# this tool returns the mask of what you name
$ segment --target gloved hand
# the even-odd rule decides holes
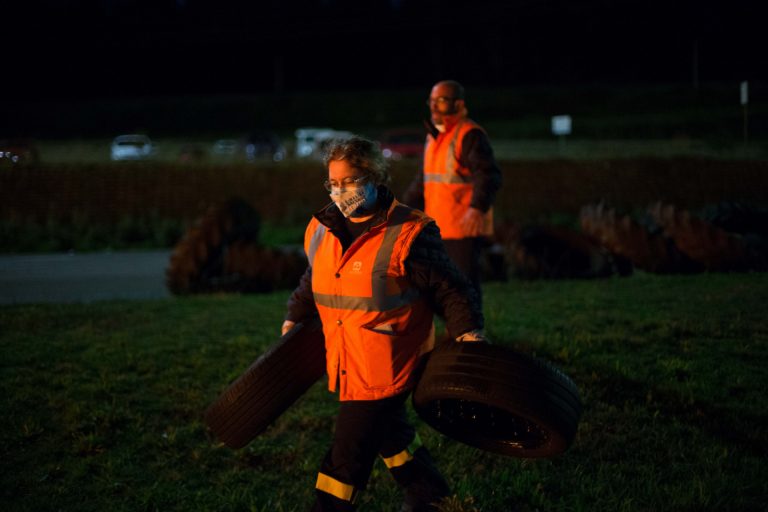
[[[485,337],[484,333],[480,330],[473,330],[465,333],[457,337],[456,340],[458,342],[477,342],[490,343],[490,341]]]
[[[293,328],[296,324],[297,323],[290,320],[285,320],[282,325],[281,328],[281,335],[284,335]]]

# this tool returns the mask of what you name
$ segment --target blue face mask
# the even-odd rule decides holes
[[[344,216],[345,217],[358,217],[368,215],[372,212],[375,206],[377,197],[376,186],[370,182],[363,186],[349,189],[342,187],[335,187],[331,189],[330,197]]]

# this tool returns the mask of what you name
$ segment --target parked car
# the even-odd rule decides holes
[[[125,160],[143,160],[152,157],[154,153],[154,147],[152,142],[148,136],[141,134],[128,134],[117,136],[113,141],[111,147],[111,159],[116,161]]]
[[[262,131],[258,132],[254,132],[238,139],[222,139],[216,140],[213,146],[213,153],[221,157],[226,157],[231,160],[253,162],[257,160],[264,160],[281,161],[285,159],[287,155],[286,149],[279,137],[274,133],[267,131]]]
[[[183,163],[197,163],[205,161],[207,157],[207,153],[204,147],[199,144],[193,143],[187,143],[180,148],[179,155],[179,161]]]
[[[398,128],[383,132],[379,140],[384,157],[396,160],[404,158],[421,158],[423,154],[425,141],[425,134],[423,129],[413,128]]]
[[[245,154],[246,158],[249,162],[260,159],[270,159],[277,162],[285,159],[286,155],[286,151],[285,147],[277,135],[271,132],[254,132],[247,136],[244,141]]]
[[[0,169],[5,168],[20,168],[32,166],[39,162],[39,152],[37,146],[31,140],[21,139],[14,139],[0,141]]]
[[[352,137],[353,133],[346,131],[340,131],[329,128],[320,128],[309,127],[297,129],[295,133],[296,137],[296,156],[300,158],[313,157],[320,157],[325,147],[331,140],[338,139],[344,139]]]
[[[230,156],[234,155],[238,152],[239,142],[235,139],[219,139],[214,142],[213,149],[213,153],[217,155]]]

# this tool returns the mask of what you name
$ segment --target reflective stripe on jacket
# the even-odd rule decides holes
[[[426,215],[394,200],[387,211],[386,219],[363,234],[343,253],[341,242],[316,218],[311,219],[305,234],[305,248],[312,271],[312,291],[323,326],[326,348],[326,360],[330,391],[335,391],[338,383],[340,400],[370,400],[394,396],[416,385],[414,372],[422,356],[434,346],[433,311],[406,276],[405,262],[413,242],[425,225],[432,221]]]
[[[434,219],[440,229],[442,239],[456,239],[481,236],[491,236],[493,232],[492,207],[485,213],[483,225],[479,232],[467,232],[461,227],[460,221],[469,208],[473,195],[472,172],[460,163],[458,157],[461,153],[464,136],[472,129],[482,129],[474,121],[464,118],[444,133],[439,133],[436,138],[429,137],[425,150],[424,167],[424,207],[426,214]]]

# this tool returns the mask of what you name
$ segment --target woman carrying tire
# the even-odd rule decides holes
[[[387,186],[390,180],[385,161],[377,145],[361,136],[330,143],[323,160],[329,173],[325,185],[333,201],[315,214],[306,229],[304,246],[310,264],[288,302],[288,311],[282,327],[283,335],[297,323],[319,314],[323,326],[329,391],[339,393],[340,406],[332,445],[322,462],[316,485],[315,511],[355,511],[355,498],[365,487],[377,455],[381,457],[398,484],[404,489],[403,510],[422,511],[436,510],[435,504],[450,493],[448,487],[406,416],[405,401],[415,385],[423,361],[434,345],[433,314],[443,316],[449,335],[459,341],[482,341],[483,317],[475,291],[448,257],[435,222],[424,214],[397,201]]]

